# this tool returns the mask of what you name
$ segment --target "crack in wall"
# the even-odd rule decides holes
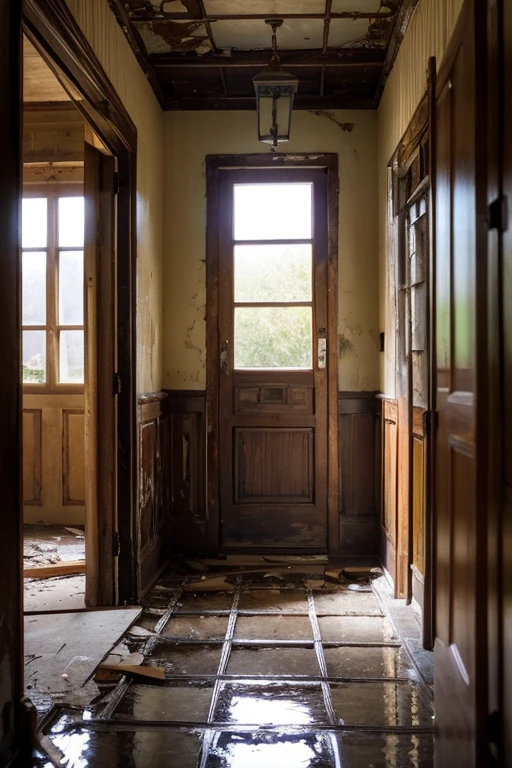
[[[337,125],[342,131],[350,133],[354,130],[354,122],[344,122],[337,119],[335,113],[331,111],[323,110],[310,110],[311,114],[313,114],[319,117],[323,117],[331,121]]]

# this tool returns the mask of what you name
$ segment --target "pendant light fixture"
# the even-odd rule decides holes
[[[291,119],[294,97],[298,87],[298,78],[282,69],[277,49],[277,30],[283,23],[282,19],[268,19],[265,23],[272,27],[272,56],[269,65],[253,78],[257,104],[258,136],[260,141],[271,144],[275,148],[280,143],[288,141],[290,137]]]

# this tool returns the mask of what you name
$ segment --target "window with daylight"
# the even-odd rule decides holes
[[[40,390],[82,389],[84,380],[84,199],[79,188],[77,194],[73,190],[39,193],[33,192],[24,196],[22,206],[22,380],[25,386]]]
[[[312,183],[247,183],[234,185],[234,364],[236,369],[311,369],[313,356],[312,324],[313,312],[313,232]]]

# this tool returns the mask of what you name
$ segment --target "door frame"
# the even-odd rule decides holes
[[[334,153],[308,154],[261,153],[241,155],[206,155],[207,213],[206,275],[206,347],[207,351],[206,368],[206,436],[207,480],[206,497],[207,523],[207,551],[214,553],[219,551],[220,502],[219,493],[219,382],[220,372],[218,318],[219,221],[218,213],[219,195],[219,175],[222,170],[249,169],[301,168],[322,169],[327,175],[327,334],[331,342],[328,346],[327,377],[327,487],[328,555],[337,556],[340,550],[338,442],[338,371],[337,338],[338,268],[338,209],[339,188],[338,155]]]
[[[107,605],[134,601],[137,597],[137,557],[135,515],[137,506],[136,373],[136,183],[137,129],[87,40],[64,0],[23,0],[23,31],[42,54],[46,62],[63,85],[78,90],[82,98],[71,100],[117,161],[118,184],[117,203],[117,253],[116,268],[117,332],[102,340],[99,350],[98,369],[106,374],[98,379],[98,403],[102,404],[97,415],[99,424],[117,422],[117,484],[112,482],[111,474],[98,477],[98,499],[113,499],[113,505],[101,504],[97,529],[101,534],[96,553],[99,581],[96,605]],[[101,451],[113,448],[103,444],[100,432],[98,444],[98,467],[102,464]],[[112,362],[117,353],[117,370],[114,382],[111,376]]]
[[[0,122],[0,229],[3,241],[0,274],[1,297],[0,306],[0,358],[2,362],[2,374],[0,378],[0,473],[3,505],[2,534],[0,538],[0,555],[2,562],[0,573],[0,592],[2,600],[2,620],[0,624],[0,707],[3,721],[0,725],[0,764],[9,767],[20,754],[23,743],[23,715],[21,701],[23,693],[23,627],[21,609],[22,591],[21,412],[21,359],[19,342],[21,330],[21,275],[19,249],[21,226],[21,155],[22,139],[21,116],[21,10],[17,0],[0,0],[0,99],[5,108],[4,117]]]

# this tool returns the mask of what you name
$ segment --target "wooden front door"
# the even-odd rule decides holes
[[[220,527],[219,542],[224,550],[248,549],[290,551],[326,552],[328,544],[328,413],[329,343],[334,344],[335,334],[329,338],[327,174],[324,169],[287,168],[271,169],[221,170],[218,191],[218,348],[210,354],[218,354]]]
[[[456,764],[469,768],[487,765],[486,723],[487,719],[487,495],[489,436],[487,388],[488,383],[487,292],[486,218],[485,81],[478,73],[485,63],[485,3],[466,2],[438,77],[436,100],[436,134],[435,147],[436,189],[435,324],[436,346],[436,405],[438,420],[435,442],[436,592],[435,690],[437,739],[436,746],[436,767],[443,768]]]

